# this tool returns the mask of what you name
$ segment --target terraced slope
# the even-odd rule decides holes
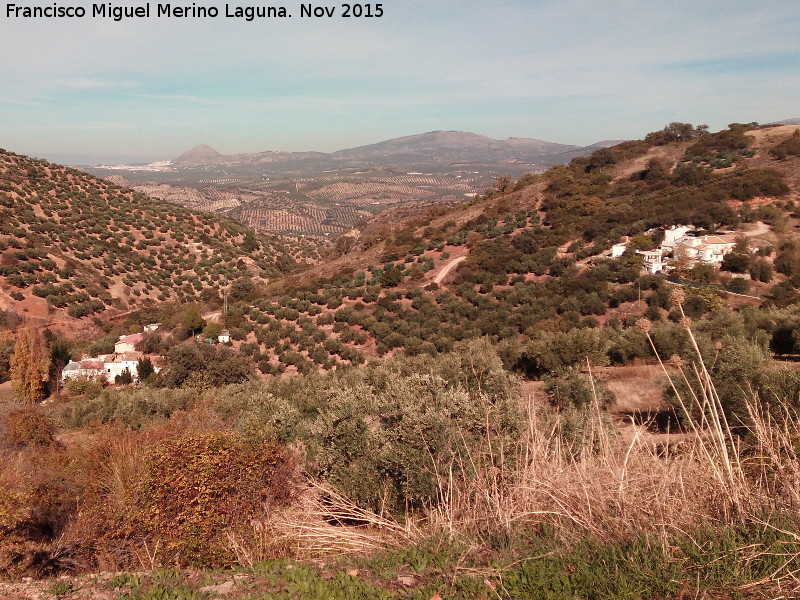
[[[187,299],[203,295],[214,297],[222,282],[246,275],[263,280],[297,268],[297,262],[313,256],[315,247],[277,238],[260,238],[244,226],[226,218],[162,202],[79,171],[0,150],[0,301],[5,307],[25,308],[34,315],[64,309],[73,317],[81,317],[113,306],[123,310],[148,300]]]

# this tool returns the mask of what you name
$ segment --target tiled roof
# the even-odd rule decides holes
[[[96,369],[101,370],[105,367],[103,361],[97,360],[82,360],[80,364],[80,369]]]
[[[128,343],[134,345],[138,344],[140,342],[144,339],[144,335],[141,333],[132,334],[127,336],[121,336],[117,343]]]
[[[720,245],[725,244],[729,244],[736,243],[736,239],[732,236],[728,235],[706,235],[703,239],[706,244]]]

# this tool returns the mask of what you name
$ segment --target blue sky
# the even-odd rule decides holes
[[[675,120],[709,124],[715,131],[734,121],[770,121],[800,116],[800,3],[795,0],[754,2],[705,0],[701,1],[494,1],[388,0],[381,19],[300,19],[299,0],[283,3],[293,18],[240,21],[224,18],[225,1],[194,0],[199,5],[219,7],[218,19],[9,19],[5,2],[0,9],[0,148],[71,163],[167,160],[202,141],[227,154],[268,150],[335,150],[438,129],[470,131],[496,138],[515,136],[586,145],[605,139],[638,138]],[[52,0],[17,0],[17,5],[53,5]],[[58,5],[81,5],[92,11],[89,1],[63,0]],[[127,0],[127,5],[145,5],[145,0]],[[338,7],[335,1],[313,4]],[[249,3],[231,0],[231,7]]]

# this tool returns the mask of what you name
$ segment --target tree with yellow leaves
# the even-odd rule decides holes
[[[30,326],[22,329],[17,333],[13,353],[10,364],[10,371],[13,393],[18,400],[24,403],[32,404],[41,400],[44,392],[44,383],[47,377],[49,362],[46,344],[40,332]]]

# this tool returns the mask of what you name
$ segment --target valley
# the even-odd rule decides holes
[[[614,143],[609,140],[586,148],[522,138],[495,140],[470,133],[438,131],[326,154],[318,152],[266,152],[226,156],[202,143],[174,159],[140,166],[122,165],[98,165],[81,167],[88,172],[106,178],[115,183],[169,202],[226,215],[262,233],[329,237],[346,233],[387,208],[418,202],[420,206],[433,203],[455,204],[475,196],[492,184],[498,175],[519,176],[528,172],[537,172]]]

